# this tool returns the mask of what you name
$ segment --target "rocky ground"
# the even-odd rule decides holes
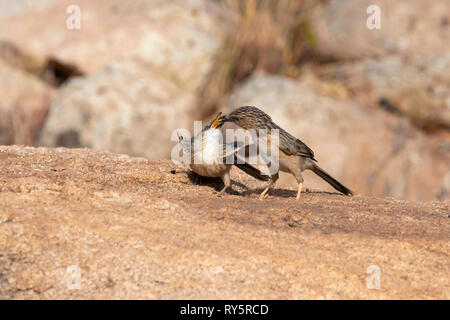
[[[333,193],[307,190],[299,203],[294,201],[295,190],[278,185],[266,200],[259,201],[257,196],[264,186],[233,169],[232,174],[234,192],[219,199],[214,191],[221,187],[221,182],[214,179],[204,179],[196,186],[188,169],[167,160],[150,160],[88,149],[12,147],[0,147],[0,299],[142,298],[147,299],[189,298],[258,299],[364,298],[413,299],[450,299],[450,279],[449,256],[450,248],[449,201],[429,202],[413,202],[360,196],[348,197]],[[372,275],[365,273],[372,264],[380,268],[380,289],[367,289],[367,279]],[[74,265],[80,268],[80,289],[68,290],[67,281],[73,279],[67,268]]]

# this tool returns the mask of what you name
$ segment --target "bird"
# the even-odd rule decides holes
[[[260,199],[264,198],[271,187],[274,186],[279,177],[278,171],[286,172],[292,174],[296,179],[298,183],[298,187],[296,201],[299,201],[304,181],[302,174],[303,171],[310,170],[316,174],[327,182],[338,191],[345,195],[353,195],[352,191],[346,187],[317,165],[317,161],[312,150],[304,143],[290,134],[282,128],[272,121],[271,117],[263,111],[254,106],[243,106],[226,115],[220,117],[219,121],[222,125],[227,122],[232,122],[244,129],[249,130],[253,129],[257,131],[266,130],[268,144],[271,140],[271,129],[279,130],[279,138],[278,142],[279,154],[279,164],[277,172],[271,175],[270,181],[267,187],[260,195]]]
[[[210,177],[220,177],[225,185],[217,195],[222,196],[227,189],[231,187],[230,170],[233,165],[255,178],[262,181],[270,181],[270,176],[261,174],[261,171],[252,166],[238,156],[238,152],[240,148],[244,147],[244,144],[238,142],[226,143],[222,143],[221,137],[222,133],[220,127],[223,125],[218,121],[222,114],[221,111],[212,122],[208,125],[197,135],[188,140],[178,134],[179,141],[183,151],[191,155],[190,162],[190,168],[196,173],[201,176]]]

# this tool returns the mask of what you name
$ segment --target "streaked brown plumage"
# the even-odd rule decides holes
[[[303,182],[302,172],[307,169],[312,171],[326,181],[338,191],[346,195],[353,195],[352,191],[343,185],[318,166],[314,157],[314,152],[300,140],[294,137],[272,121],[271,117],[261,110],[253,106],[245,106],[237,109],[227,115],[222,116],[220,119],[221,124],[228,122],[233,122],[244,129],[248,130],[253,129],[258,130],[262,129],[267,130],[268,140],[270,142],[270,129],[279,129],[279,171],[291,173],[296,179],[299,184],[296,200],[299,200]],[[264,198],[270,188],[275,184],[278,179],[278,172],[272,175],[271,180],[268,186],[259,197]]]

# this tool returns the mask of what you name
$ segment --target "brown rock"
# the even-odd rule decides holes
[[[450,6],[447,0],[430,1],[426,0],[363,0],[359,1],[331,0],[318,9],[311,21],[312,30],[317,39],[317,51],[321,56],[342,59],[350,59],[381,56],[392,53],[396,53],[406,56],[419,56],[433,54],[437,52],[449,52],[449,47],[444,39],[450,39],[450,26],[448,22],[450,15]],[[381,29],[369,30],[366,24],[370,14],[366,13],[367,8],[372,5],[376,5],[380,7]]]
[[[169,157],[172,146],[171,135],[176,128],[191,128],[199,90],[209,70],[213,58],[227,29],[223,21],[227,11],[216,4],[205,1],[188,2],[180,1],[103,1],[80,1],[79,5],[87,22],[83,20],[81,30],[55,33],[55,39],[45,39],[49,49],[44,49],[62,61],[75,64],[88,73],[87,77],[73,79],[58,92],[51,106],[48,119],[41,135],[40,144],[48,146],[90,147],[152,158]],[[62,3],[47,8],[46,14],[61,9]],[[91,52],[102,53],[107,44],[107,52],[93,56]],[[59,15],[52,25],[54,31],[58,23]]]
[[[34,142],[45,120],[49,106],[52,92],[51,88],[32,76],[5,64],[0,61],[0,144],[23,144],[32,145]]]
[[[406,59],[399,56],[389,56],[378,59],[368,59],[345,63],[331,64],[319,70],[323,78],[337,82],[346,87],[350,93],[363,103],[375,107],[381,107],[390,112],[411,119],[412,123],[428,132],[435,132],[441,130],[450,131],[450,53],[415,59]]]
[[[397,299],[448,299],[450,295],[448,258],[449,244],[448,201],[421,203],[356,196],[351,198],[335,194],[312,191],[305,192],[300,203],[294,201],[295,190],[277,186],[266,201],[257,200],[262,185],[233,170],[235,194],[226,194],[219,202],[213,190],[220,187],[220,180],[206,179],[199,185],[194,185],[183,167],[178,167],[167,160],[149,161],[117,154],[79,149],[22,148],[0,146],[0,299],[95,299],[99,298],[198,299],[296,299],[300,298]],[[380,289],[367,289],[368,269],[372,264],[380,268]],[[66,270],[71,266],[78,266],[80,271],[80,289],[69,290],[67,285],[77,275]]]
[[[193,92],[183,90],[169,78],[162,76],[159,69],[153,68],[138,60],[127,60],[115,63],[97,75],[86,78],[74,79],[65,87],[59,90],[52,104],[47,121],[40,137],[40,145],[75,147],[83,146],[98,149],[106,149],[118,152],[124,152],[135,155],[144,155],[150,158],[168,157],[174,143],[170,142],[171,134],[176,128],[185,127],[191,124],[187,115],[190,107],[194,105],[195,99]]]
[[[270,114],[275,122],[313,149],[321,167],[340,180],[351,189],[363,195],[390,196],[401,199],[421,200],[446,199],[450,198],[448,165],[450,161],[449,142],[440,138],[428,136],[413,126],[404,118],[400,118],[377,109],[367,109],[354,100],[346,98],[345,87],[338,86],[338,90],[332,91],[326,84],[305,73],[304,80],[298,81],[278,76],[257,75],[252,78],[233,94],[229,104],[234,108],[245,105],[255,105]],[[327,190],[333,190],[324,182],[313,174],[306,171],[305,178],[306,186]],[[335,94],[341,91],[345,93],[339,97]],[[295,182],[293,177],[289,176],[289,181]]]
[[[209,55],[226,29],[223,24],[226,19],[227,11],[210,1],[200,1],[130,0],[125,2],[118,0],[64,0],[62,1],[52,1],[0,20],[0,39],[14,43],[22,51],[43,60],[50,58],[76,66],[83,74],[94,74],[101,71],[112,61],[125,57],[136,56],[163,68],[166,74],[175,73],[174,77],[179,77],[182,85],[192,81],[192,69],[200,73],[204,67],[202,62],[207,60]],[[80,29],[69,29],[66,24],[70,16],[66,10],[73,5],[79,6],[81,16]]]
[[[11,1],[5,0],[7,1],[0,1],[0,19],[3,19],[10,16],[30,9],[31,8],[44,5],[50,2],[56,0],[35,0],[31,1],[27,0],[17,0]]]

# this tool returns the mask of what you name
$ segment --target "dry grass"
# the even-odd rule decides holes
[[[235,30],[227,39],[216,57],[215,63],[202,91],[199,103],[202,107],[197,116],[201,118],[209,117],[222,107],[227,95],[233,88],[256,70],[262,70],[266,72],[294,76],[298,76],[298,66],[305,57],[307,57],[316,40],[309,27],[308,16],[312,9],[320,2],[312,0],[286,0],[282,1],[270,0],[220,0],[224,5],[238,14],[238,22]]]

